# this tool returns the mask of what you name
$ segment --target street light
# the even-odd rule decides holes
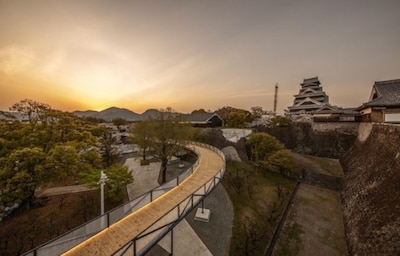
[[[101,215],[105,214],[104,213],[104,187],[105,183],[107,180],[108,179],[106,174],[102,171],[101,172],[100,178],[99,182],[101,190]]]

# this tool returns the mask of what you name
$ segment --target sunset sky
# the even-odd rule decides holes
[[[275,83],[279,84],[278,112],[282,113],[292,102],[304,78],[318,76],[332,104],[343,107],[356,107],[367,101],[374,81],[400,79],[400,0],[374,0],[345,1],[319,0],[263,0],[240,1],[216,0],[160,0],[154,1],[52,0],[0,0],[0,110],[6,110],[14,103],[26,98],[49,104],[54,108],[68,111],[93,109],[100,110],[113,106],[127,108],[139,113],[149,108],[164,108],[169,106],[180,112],[188,112],[200,108],[213,110],[227,105],[247,109],[253,106],[260,106],[267,110],[272,110]]]

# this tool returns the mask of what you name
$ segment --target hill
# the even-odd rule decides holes
[[[136,121],[141,120],[141,115],[134,112],[130,110],[124,108],[110,107],[110,108],[100,111],[89,110],[85,111],[74,111],[73,114],[80,117],[94,117],[103,119],[107,121],[111,121],[116,118],[122,118],[128,121]]]
[[[104,120],[109,122],[116,118],[122,118],[128,121],[134,121],[145,120],[151,117],[156,117],[160,112],[159,110],[155,109],[149,109],[145,111],[141,114],[136,113],[130,110],[123,108],[114,107],[110,107],[110,108],[100,111],[89,110],[83,111],[74,111],[73,114],[80,117],[92,117],[104,119]],[[179,115],[182,113],[176,113]]]

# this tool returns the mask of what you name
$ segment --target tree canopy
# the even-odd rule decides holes
[[[216,112],[224,121],[224,122],[227,126],[232,127],[241,128],[246,126],[246,123],[252,122],[254,118],[253,116],[249,111],[228,106],[224,106],[226,107],[219,108]]]
[[[152,124],[151,120],[144,120],[136,123],[131,130],[131,135],[132,133],[131,140],[132,142],[137,145],[142,149],[142,157],[145,162],[146,160],[146,151],[151,145],[152,141],[151,136],[153,136],[152,128]]]
[[[24,99],[17,103],[13,104],[10,108],[11,111],[15,111],[26,115],[32,127],[35,127],[38,121],[42,119],[45,114],[50,111],[50,106],[47,104],[38,102],[28,99]]]
[[[154,151],[154,155],[161,161],[161,167],[159,179],[159,183],[161,184],[166,182],[167,163],[171,157],[179,151],[190,137],[191,131],[187,123],[183,122],[180,118],[170,107],[164,110],[162,109],[157,116],[153,117],[141,124],[135,124],[136,128],[132,129],[132,135],[135,141],[139,142],[138,145],[143,149],[149,147]],[[147,130],[144,135],[143,130]]]
[[[117,125],[118,131],[120,128],[120,126],[127,125],[128,123],[129,122],[125,119],[121,118],[116,118],[112,120],[113,123],[116,127]]]
[[[283,146],[277,139],[270,135],[265,133],[254,133],[249,136],[247,143],[249,146],[251,150],[251,160],[256,161],[266,161],[275,152],[284,148]]]
[[[247,146],[249,147],[251,154],[251,159],[259,164],[267,170],[274,171],[278,170],[281,173],[286,172],[290,172],[295,168],[293,159],[285,148],[284,145],[271,135],[264,133],[255,133],[250,135],[247,141]]]
[[[131,173],[128,168],[120,164],[115,164],[109,167],[102,169],[107,176],[105,195],[116,200],[121,200],[123,195],[123,189],[129,184],[133,182],[133,178]],[[101,170],[92,168],[84,172],[80,172],[80,181],[90,187],[96,188],[100,187],[99,182]]]
[[[94,123],[82,118],[77,117],[72,114],[52,109],[49,105],[26,99],[13,105],[10,110],[20,112],[28,117],[28,123],[18,121],[0,120],[0,207],[6,207],[17,202],[30,208],[34,203],[35,191],[39,186],[45,186],[50,182],[55,185],[72,185],[79,181],[81,173],[99,172],[104,168],[112,176],[113,170],[122,170],[122,166],[118,166],[115,151],[112,145],[113,138],[108,131]],[[126,177],[126,170],[123,170],[118,177],[113,177],[115,183],[110,190],[118,190],[121,185],[132,180]]]

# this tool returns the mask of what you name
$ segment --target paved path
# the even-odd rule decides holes
[[[200,155],[199,165],[194,173],[178,186],[152,202],[118,222],[65,253],[64,255],[110,255],[117,251],[122,246],[130,241],[145,230],[181,202],[200,188],[216,175],[224,165],[223,159],[216,153],[208,149],[197,146],[195,148],[199,151]]]
[[[49,188],[42,190],[37,190],[35,196],[38,197],[43,197],[60,195],[64,194],[75,193],[93,190],[95,190],[98,188],[89,188],[83,185],[72,185],[74,186],[69,186],[59,187]]]
[[[148,165],[140,165],[140,158],[130,158],[125,161],[124,165],[131,171],[135,181],[131,184],[127,185],[127,190],[130,201],[141,195],[159,186],[157,181],[161,165],[161,162],[152,162]],[[206,246],[184,218],[174,229],[174,255],[185,255],[208,256],[212,255]],[[170,253],[170,237],[168,235],[158,243],[166,252]],[[190,240],[190,244],[186,242]]]
[[[125,161],[124,165],[127,166],[130,171],[132,171],[132,175],[134,179],[133,183],[127,185],[127,189],[129,200],[132,200],[154,188],[158,187],[159,185],[157,181],[161,165],[161,162],[153,162],[148,165],[140,166],[140,158],[130,158]]]

